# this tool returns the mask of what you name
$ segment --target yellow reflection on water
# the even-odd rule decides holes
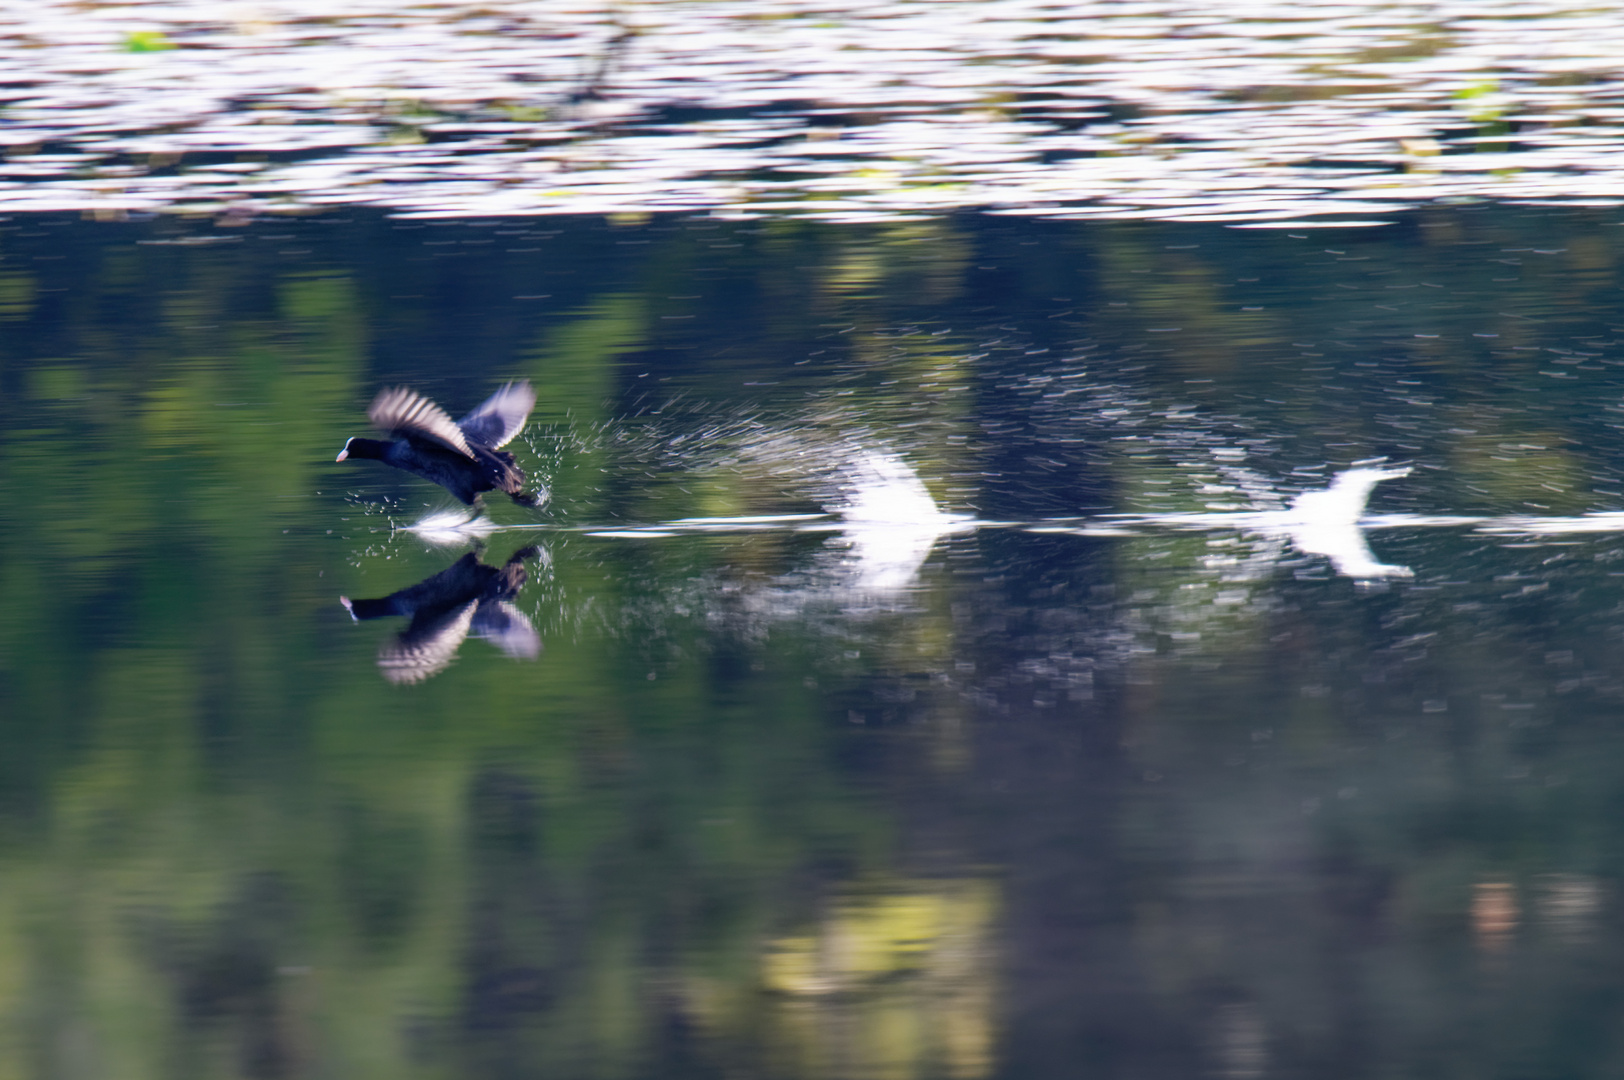
[[[690,999],[704,1025],[720,1036],[753,1021],[764,1034],[774,1075],[872,1077],[898,1080],[943,1074],[968,1080],[989,1075],[994,1065],[996,957],[991,935],[999,907],[998,889],[989,879],[931,880],[895,880],[878,889],[865,889],[835,902],[813,926],[769,940],[759,959],[759,995],[754,1008],[737,1003],[730,1010],[717,995],[696,984]]]
[[[1520,921],[1520,908],[1514,885],[1508,882],[1480,882],[1475,886],[1471,910],[1472,927],[1479,949],[1487,953],[1500,952],[1506,948]]]

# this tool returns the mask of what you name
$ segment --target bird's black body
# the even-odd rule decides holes
[[[379,460],[444,487],[465,504],[472,504],[483,491],[501,490],[522,505],[538,505],[537,496],[524,490],[526,478],[512,454],[499,449],[521,431],[536,399],[528,382],[508,383],[472,412],[455,422],[433,402],[406,388],[382,390],[369,409],[369,420],[395,437],[391,441],[352,437],[336,459],[363,458]]]
[[[500,490],[513,496],[515,501],[528,502],[523,492],[525,476],[510,453],[471,445],[473,456],[466,456],[446,449],[431,441],[415,438],[408,434],[398,439],[387,441],[355,437],[347,441],[344,458],[367,458],[379,460],[444,487],[464,503],[471,505],[479,494],[486,491]]]

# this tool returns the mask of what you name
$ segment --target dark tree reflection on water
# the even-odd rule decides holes
[[[1365,232],[951,220],[856,229],[675,219],[410,225],[367,214],[270,223],[11,221],[0,232],[0,529],[3,533],[0,988],[18,1075],[389,1075],[1142,1076],[1601,1075],[1615,1056],[1621,703],[1620,368],[1612,214],[1455,207]],[[415,478],[343,472],[331,450],[382,384],[464,401],[528,377],[541,398],[516,453],[554,492],[542,511],[503,505],[462,537],[407,531],[443,500]],[[535,543],[550,557],[503,597],[547,645],[532,662],[469,645],[415,686],[378,679],[379,631],[348,619],[337,597],[381,596]],[[1390,575],[1336,565],[1281,518],[1358,462],[1390,471],[1352,535]]]

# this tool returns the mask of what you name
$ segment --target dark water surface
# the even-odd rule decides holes
[[[234,225],[202,219],[110,224],[16,216],[0,226],[0,575],[0,994],[8,1077],[1605,1077],[1624,1061],[1624,359],[1618,212],[1477,206],[1418,212],[1384,228],[1235,231],[1212,226],[962,218],[865,226],[631,218],[418,223],[368,213]],[[511,378],[531,379],[541,400],[515,451],[551,494],[540,511],[497,500],[461,530],[410,531],[451,498],[378,462],[332,461],[380,386],[413,385],[459,413]],[[473,557],[498,568],[517,556],[524,584],[405,618],[352,621],[339,599],[384,597]],[[1361,527],[1357,496],[1308,496],[1351,468],[1375,486]]]

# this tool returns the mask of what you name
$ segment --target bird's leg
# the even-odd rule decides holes
[[[507,565],[512,565],[540,555],[541,549],[539,545],[529,545],[514,552],[507,561]]]

